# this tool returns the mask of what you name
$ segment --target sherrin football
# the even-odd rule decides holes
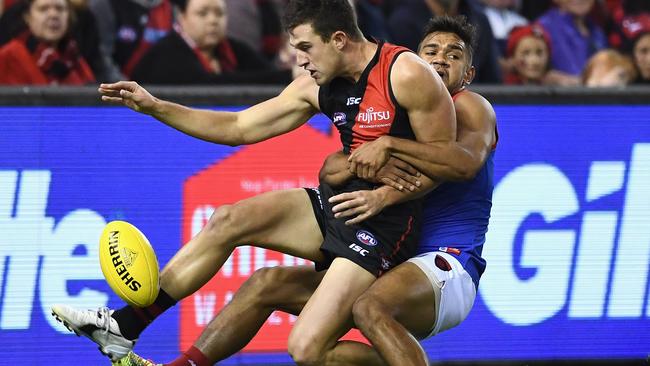
[[[145,307],[151,305],[157,297],[159,290],[159,267],[155,253],[148,240],[143,233],[130,223],[123,221],[111,221],[106,226],[101,235],[99,247],[99,256],[101,269],[106,280],[114,292],[130,305],[138,307]]]

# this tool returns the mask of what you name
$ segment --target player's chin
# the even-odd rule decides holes
[[[322,86],[328,83],[329,81],[329,79],[321,76],[322,75],[315,75],[317,76],[312,75],[312,77],[316,83],[317,85]]]

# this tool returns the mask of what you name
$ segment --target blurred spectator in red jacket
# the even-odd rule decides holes
[[[71,26],[71,6],[68,0],[25,0],[26,4],[22,16],[28,28],[0,49],[0,84],[17,85],[42,85],[55,84],[82,85],[94,82],[95,78],[91,69],[79,50],[77,43],[69,34]]]
[[[544,83],[545,77],[549,70],[550,62],[550,40],[548,35],[540,25],[532,25],[516,27],[512,30],[508,39],[506,50],[508,70],[505,74],[505,84],[514,85],[535,84],[540,85]]]
[[[106,81],[110,80],[109,76],[110,70],[109,65],[105,62],[106,60],[99,47],[100,37],[95,16],[88,8],[87,0],[70,0],[71,10],[70,16],[73,20],[68,31],[69,36],[75,40],[82,55],[91,68],[98,81]],[[29,4],[25,1],[19,1],[6,8],[4,13],[0,17],[0,46],[2,46],[27,30],[27,26],[22,15],[26,11]],[[6,1],[4,5],[9,5]]]

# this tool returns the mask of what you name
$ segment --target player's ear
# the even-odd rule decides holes
[[[348,35],[344,32],[342,31],[337,31],[332,34],[331,38],[331,42],[333,42],[333,44],[338,50],[342,50],[345,46],[347,43],[349,39]]]
[[[470,65],[470,66],[467,70],[463,78],[463,85],[465,86],[471,84],[471,83],[475,77],[476,71],[475,67]]]

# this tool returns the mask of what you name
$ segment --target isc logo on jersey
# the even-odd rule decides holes
[[[156,256],[148,240],[135,226],[123,221],[112,221],[107,224],[102,233],[100,241],[100,265],[105,278],[113,291],[125,301],[133,306],[144,307],[152,304],[157,296],[159,289],[158,275],[159,269]]]

